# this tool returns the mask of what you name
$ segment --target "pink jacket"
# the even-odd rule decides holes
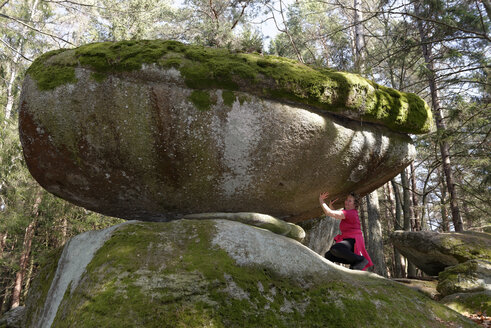
[[[357,210],[354,209],[350,210],[343,210],[344,215],[345,219],[341,220],[340,226],[341,234],[334,237],[335,242],[339,242],[347,238],[355,238],[354,252],[355,254],[364,256],[368,260],[368,264],[362,269],[364,270],[373,265],[372,261],[366,250],[363,235],[361,230],[360,223]]]

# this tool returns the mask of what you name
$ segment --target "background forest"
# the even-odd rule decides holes
[[[375,254],[377,273],[389,277],[416,276],[420,274],[393,249],[387,240],[388,232],[399,229],[445,231],[479,230],[490,224],[491,204],[491,142],[489,33],[491,13],[491,2],[486,0],[202,0],[0,0],[0,314],[22,303],[32,279],[47,253],[63,245],[70,237],[90,229],[99,229],[118,223],[119,219],[105,217],[70,204],[44,191],[30,175],[24,162],[17,130],[17,109],[21,85],[26,69],[37,56],[49,50],[74,47],[91,42],[133,39],[171,39],[214,47],[226,47],[234,51],[254,52],[289,57],[307,64],[358,73],[381,84],[407,92],[413,92],[424,98],[432,108],[435,121],[433,132],[423,136],[412,136],[418,152],[416,161],[396,178],[364,199],[361,215],[369,252]]]

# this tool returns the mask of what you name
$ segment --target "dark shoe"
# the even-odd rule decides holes
[[[361,270],[370,262],[365,258],[363,258],[363,260],[349,267],[352,269],[355,270]]]

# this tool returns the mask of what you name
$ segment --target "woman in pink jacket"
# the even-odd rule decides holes
[[[373,264],[366,250],[357,210],[358,204],[358,199],[354,193],[349,194],[345,201],[345,205],[343,210],[336,210],[332,209],[332,205],[336,200],[330,201],[329,206],[323,201],[328,197],[328,193],[326,192],[319,195],[319,201],[324,213],[328,216],[341,220],[340,225],[341,234],[334,237],[335,243],[325,255],[328,260],[339,263],[350,264],[350,269],[359,270],[364,270]]]

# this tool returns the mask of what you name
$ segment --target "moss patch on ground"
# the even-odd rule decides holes
[[[441,303],[454,310],[466,316],[474,314],[479,314],[486,313],[489,317],[489,313],[491,313],[491,292],[475,292],[473,293],[461,293],[455,294],[448,296],[441,300]]]
[[[319,110],[337,113],[350,112],[364,120],[383,124],[396,131],[410,133],[427,133],[432,123],[431,111],[426,103],[415,94],[406,93],[382,86],[354,74],[313,67],[285,58],[252,54],[232,53],[225,49],[217,49],[183,44],[175,41],[145,40],[139,41],[108,42],[88,44],[72,50],[58,50],[41,55],[26,72],[36,80],[40,89],[49,90],[66,83],[76,82],[74,68],[84,67],[94,71],[93,78],[97,81],[102,81],[104,77],[115,72],[124,72],[141,69],[142,64],[154,64],[163,68],[175,68],[179,70],[189,88],[197,90],[222,89],[231,91],[238,90],[250,93],[260,97],[299,104]],[[227,105],[230,100],[224,98]]]
[[[213,221],[180,220],[166,223],[137,223],[120,227],[96,254],[80,283],[73,293],[67,292],[52,327],[274,327],[387,327],[404,326],[447,327],[451,322],[463,326],[472,326],[456,313],[416,292],[385,280],[367,276],[347,277],[341,280],[332,278],[336,276],[288,277],[280,276],[268,268],[257,266],[238,266],[226,252],[210,243],[216,227]]]

